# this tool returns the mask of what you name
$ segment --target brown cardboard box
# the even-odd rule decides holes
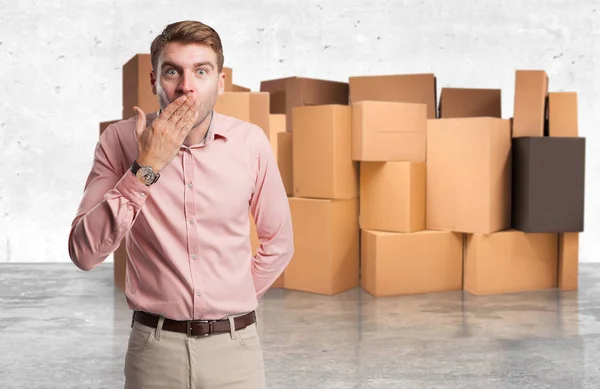
[[[362,229],[361,234],[361,286],[369,293],[377,297],[457,290],[462,288],[463,260],[463,243],[462,234],[444,231],[422,231],[411,233],[396,233],[366,230]]]
[[[505,230],[488,235],[478,234],[467,234],[465,257],[464,290],[477,295],[529,291],[555,288],[557,283],[558,255],[557,249],[558,245],[557,234],[529,234],[513,230]]]
[[[490,233],[510,228],[511,172],[511,141],[509,120],[494,118],[454,118],[452,119],[433,119],[428,121],[427,144],[427,166],[426,229],[446,230],[469,233]]]
[[[232,91],[235,92],[251,92],[251,89],[249,88],[238,85],[233,84],[232,87]]]
[[[397,161],[424,162],[426,155],[427,106],[422,104],[376,101],[362,101],[352,105],[352,159],[356,161]]]
[[[548,100],[548,116],[549,136],[554,137],[578,137],[578,96],[577,92],[550,92]]]
[[[151,86],[151,78],[152,67],[150,54],[136,54],[124,64],[122,74],[122,84],[123,120],[137,115],[133,107],[137,106],[143,110],[146,114],[153,112],[158,112],[159,108],[158,98],[152,93]]]
[[[277,159],[278,153],[278,134],[285,131],[285,115],[281,114],[269,114],[269,128],[265,130],[267,137],[268,138],[273,150]]]
[[[360,228],[374,230],[396,232],[413,232],[425,229],[426,170],[426,163],[394,162],[360,162]]]
[[[258,236],[254,219],[251,213],[249,213],[250,225],[250,241],[252,249],[252,254],[253,256],[257,254],[257,251],[260,245],[260,242]],[[271,288],[283,288],[283,282],[285,274],[285,270],[284,273],[272,284]]]
[[[294,136],[292,144],[294,196],[301,197],[336,199],[347,199],[357,197],[359,192],[358,181],[358,163],[351,160],[352,141],[351,114],[352,108],[347,105],[321,105],[323,106],[300,107],[294,108]]]
[[[284,287],[290,289],[328,295],[336,294],[358,286],[359,282],[359,250],[358,199],[341,200],[323,199],[311,199],[292,197],[289,199],[293,224],[295,253],[285,272]]]
[[[293,115],[293,108],[305,106],[341,104],[342,105],[348,105],[348,83],[310,78],[298,77],[289,77],[285,78],[262,81],[260,85],[260,91],[270,93],[270,113],[278,114],[286,114],[286,131],[292,131]]]
[[[574,291],[578,289],[579,254],[579,233],[560,233],[558,236],[559,241],[558,252],[559,269],[558,270],[558,287],[564,291]]]
[[[219,113],[237,118],[256,125],[263,129],[266,134],[270,134],[269,93],[255,92],[226,92],[222,95],[218,96],[215,106],[215,111]]]
[[[538,136],[544,136],[544,132],[547,114],[548,77],[545,71],[539,70],[517,70],[515,80],[513,137]]]
[[[101,122],[99,124],[99,135],[103,135],[102,134],[106,128],[112,124],[119,122],[121,120],[111,120],[113,121],[109,121]]]
[[[457,88],[442,88],[440,97],[439,112],[439,118],[446,118],[481,117],[490,117],[501,118],[501,89],[479,89]]]
[[[427,105],[427,118],[431,119],[436,118],[437,93],[436,86],[436,79],[434,74],[407,74],[403,75],[358,76],[349,77],[350,103],[355,104],[361,101],[367,100],[425,104]]]
[[[582,232],[584,228],[585,176],[585,166],[586,138],[578,137],[521,137],[512,140],[512,177],[512,228],[525,232]]]
[[[277,156],[278,166],[286,192],[288,196],[293,196],[294,189],[293,188],[293,132],[281,132],[277,134],[278,141]]]

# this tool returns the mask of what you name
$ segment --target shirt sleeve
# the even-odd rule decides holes
[[[259,300],[283,272],[293,257],[294,247],[291,212],[287,195],[272,148],[265,135],[259,142],[257,160],[258,165],[255,186],[255,190],[250,202],[250,210],[254,218],[258,237],[260,243],[256,254],[253,258],[252,271],[257,298]]]
[[[115,125],[110,125],[102,134],[94,152],[93,163],[84,187],[83,196],[71,226],[68,242],[69,255],[73,263],[79,268],[86,271],[92,269],[101,263],[118,248],[122,240],[130,229],[146,200],[150,190],[134,176],[129,168],[122,174],[123,155]]]

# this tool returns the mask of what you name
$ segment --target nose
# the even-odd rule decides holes
[[[193,87],[192,78],[187,72],[183,72],[178,85],[178,93],[182,94],[186,94],[191,91],[192,93],[193,91]]]

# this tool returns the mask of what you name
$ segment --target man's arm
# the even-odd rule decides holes
[[[83,196],[72,224],[69,236],[68,245],[70,258],[77,267],[83,270],[91,270],[103,261],[118,248],[123,238],[130,229],[134,222],[149,193],[149,188],[139,181],[129,169],[122,176],[118,167],[122,162],[123,157],[115,128],[112,124],[103,132],[95,149],[93,164],[85,185]]]
[[[252,270],[257,297],[259,300],[269,288],[283,272],[291,260],[294,252],[294,248],[291,213],[288,199],[277,164],[273,151],[266,137],[261,138],[258,151],[258,167],[255,186],[255,190],[250,202],[250,209],[255,221],[256,229],[260,244],[253,259]]]

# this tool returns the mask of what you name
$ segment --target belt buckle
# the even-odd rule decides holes
[[[214,321],[210,320],[195,320],[193,321],[187,321],[186,324],[187,327],[186,330],[188,336],[191,336],[191,330],[192,324],[208,324],[208,332],[204,333],[197,336],[204,337],[211,335],[214,331]]]

